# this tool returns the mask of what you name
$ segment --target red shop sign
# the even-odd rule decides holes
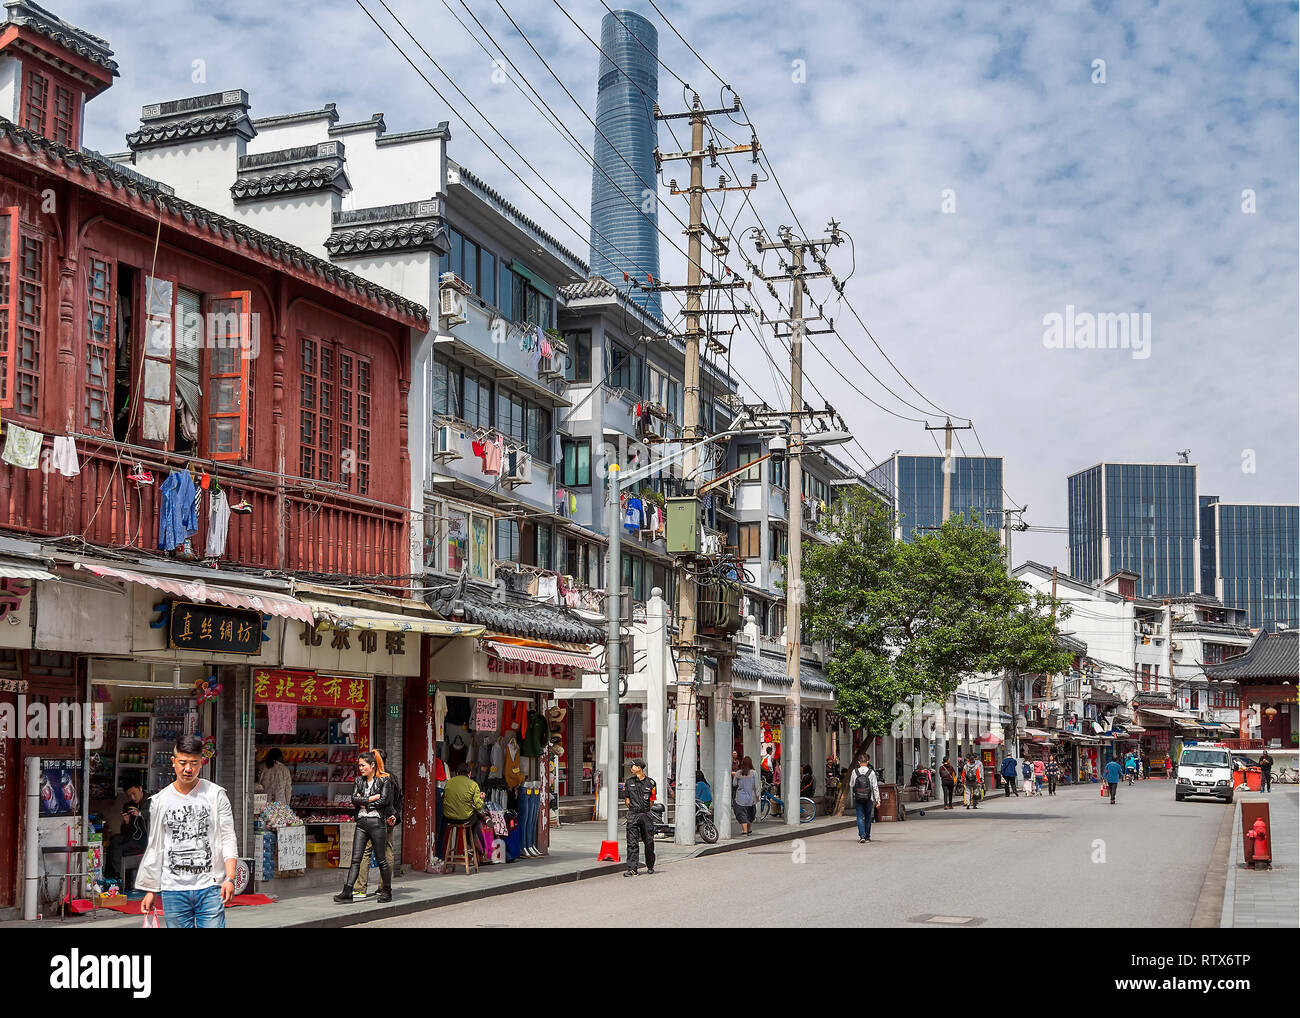
[[[334,676],[319,676],[314,671],[292,670],[268,670],[258,669],[253,675],[256,702],[277,702],[294,703],[304,706],[340,709],[349,708],[365,710],[369,708],[370,694],[370,680],[366,678],[349,678]]]

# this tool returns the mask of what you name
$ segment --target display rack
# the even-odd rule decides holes
[[[153,714],[145,712],[123,712],[116,715],[114,765],[113,780],[115,792],[126,787],[125,782],[129,776],[142,783],[147,783],[149,767],[149,754],[153,723]]]

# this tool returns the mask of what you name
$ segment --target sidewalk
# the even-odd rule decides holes
[[[1227,862],[1227,872],[1220,926],[1226,928],[1297,927],[1300,917],[1300,786],[1275,784],[1271,793],[1239,793],[1234,807],[1234,818]],[[1269,805],[1272,864],[1271,870],[1256,871],[1247,869],[1243,860],[1242,814],[1240,804],[1244,801],[1267,801]]]
[[[270,905],[236,907],[227,910],[227,928],[333,928],[349,926],[482,898],[595,877],[622,874],[624,865],[594,861],[606,831],[605,822],[565,824],[551,830],[550,855],[541,859],[520,859],[514,863],[482,866],[477,874],[435,875],[409,871],[393,881],[393,901],[382,905],[372,895],[346,906],[330,900],[340,887],[314,888],[301,894],[287,895]],[[679,846],[670,841],[656,840],[656,858],[668,862],[824,834],[856,826],[854,817],[820,817],[793,830],[773,819],[756,825],[754,834],[713,845]],[[0,923],[0,928],[34,927],[84,930],[138,928],[142,922],[140,916],[127,916],[107,909],[61,922],[56,917],[32,924],[20,920]],[[624,850],[620,827],[620,859]]]

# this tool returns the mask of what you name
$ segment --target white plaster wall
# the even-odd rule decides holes
[[[256,125],[258,133],[247,145],[247,154],[257,154],[290,148],[314,145],[332,140],[328,133],[329,119],[325,115],[316,120],[279,125],[261,126]]]
[[[349,178],[354,186],[343,207],[348,210],[426,200],[445,192],[445,156],[443,140],[435,138],[378,146],[376,135],[368,130],[332,136],[344,142]]]
[[[234,204],[230,189],[236,178],[239,157],[245,154],[243,138],[225,137],[142,150],[136,154],[134,168],[146,176],[171,186],[178,196],[219,214],[236,218]]]
[[[12,56],[0,57],[0,115],[16,123],[19,122],[19,108],[21,100],[21,62]]]
[[[359,257],[343,257],[332,259],[335,264],[436,312],[437,298],[437,260],[430,251],[402,251]]]
[[[277,197],[268,202],[247,202],[236,206],[234,217],[261,231],[288,241],[321,258],[329,260],[325,242],[330,235],[332,214],[338,207],[338,197],[332,192]]]

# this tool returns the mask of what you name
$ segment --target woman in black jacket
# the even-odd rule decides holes
[[[367,861],[367,849],[372,845],[381,877],[381,888],[376,900],[383,902],[391,901],[391,871],[386,858],[387,833],[387,818],[393,807],[393,781],[384,768],[382,756],[378,751],[364,751],[358,757],[358,768],[360,775],[355,781],[352,802],[357,809],[351,864],[344,888],[333,900],[340,903],[353,902],[353,887],[359,877],[361,865]]]

